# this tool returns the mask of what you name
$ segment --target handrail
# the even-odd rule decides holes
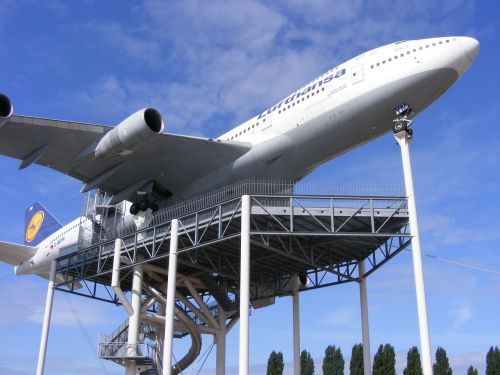
[[[314,198],[316,199],[336,197],[336,199],[364,199],[371,198],[375,200],[396,199],[404,197],[404,191],[399,187],[395,185],[332,184],[298,183],[294,181],[278,180],[246,179],[180,202],[174,203],[156,212],[150,225],[156,225],[170,220],[174,218],[180,218],[198,211],[222,204],[228,203],[244,194],[261,197],[286,198],[292,196],[302,199]],[[99,243],[103,239],[101,236],[108,238],[120,237],[135,231],[135,226],[124,223],[115,216],[122,214],[124,208],[122,203],[114,206],[108,206],[114,208],[116,213],[110,216],[106,214],[104,219],[108,221],[104,232],[102,226],[99,232],[93,234],[99,237]],[[96,206],[107,206],[111,197],[95,190],[93,195],[87,194],[84,198],[84,216],[90,217],[94,223],[96,215]],[[83,234],[79,236],[82,242],[80,248],[88,247],[88,239]],[[94,204],[90,204],[90,199],[94,199]],[[82,227],[81,231],[89,230]],[[100,220],[104,220],[101,215]],[[95,243],[93,238],[91,243]]]

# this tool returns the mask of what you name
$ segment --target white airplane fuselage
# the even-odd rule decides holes
[[[42,241],[41,243],[37,245],[37,250],[33,257],[15,267],[15,275],[38,274],[44,277],[48,277],[51,261],[64,253],[70,253],[76,251],[78,248],[78,238],[80,230],[80,224],[91,223],[85,218],[81,218],[79,217],[61,228]]]
[[[181,200],[222,185],[248,178],[261,178],[297,180],[309,173],[320,164],[390,131],[395,117],[393,109],[402,103],[409,103],[412,109],[411,117],[417,115],[444,93],[465,71],[476,57],[479,47],[477,40],[467,37],[443,37],[399,42],[368,51],[328,71],[258,115],[222,135],[217,139],[252,143],[252,149],[229,165],[202,177],[179,192],[174,192],[173,200]]]

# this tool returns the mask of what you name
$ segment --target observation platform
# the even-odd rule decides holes
[[[251,257],[250,269],[251,299],[287,295],[291,294],[291,275],[298,274],[302,279],[301,291],[314,289],[359,280],[358,262],[365,260],[366,277],[409,245],[411,237],[408,227],[407,198],[393,188],[385,188],[374,194],[334,194],[335,186],[308,186],[304,189],[291,183],[247,181],[224,188],[155,213],[148,227],[138,230],[132,225],[117,224],[124,207],[106,206],[106,197],[97,193],[88,196],[83,213],[92,223],[92,227],[81,225],[90,232],[82,236],[80,251],[58,257],[56,289],[110,302],[119,303],[110,286],[112,273],[115,238],[122,238],[121,287],[126,292],[132,290],[132,267],[140,263],[157,274],[167,274],[171,223],[174,218],[179,220],[178,245],[178,273],[201,280],[199,291],[209,295],[221,289],[234,302],[239,289],[240,262],[241,196],[250,195],[250,235]]]
[[[258,308],[273,304],[277,296],[294,295],[294,337],[298,336],[298,292],[350,282],[358,282],[362,291],[367,276],[408,246],[411,241],[407,198],[401,192],[370,194],[363,193],[351,194],[340,193],[337,186],[304,186],[286,182],[246,181],[212,192],[153,213],[147,212],[131,217],[126,203],[110,207],[109,198],[97,191],[88,195],[85,201],[80,227],[79,250],[59,257],[56,261],[55,289],[122,305],[130,317],[111,334],[101,336],[99,356],[143,374],[156,374],[169,368],[172,374],[178,374],[191,365],[200,354],[203,334],[213,334],[217,349],[217,375],[225,374],[225,337],[238,320],[248,323],[248,305]],[[191,336],[191,347],[184,357],[173,365],[168,355],[164,359],[163,338],[167,344],[167,319],[173,320],[172,337]],[[166,305],[175,310],[169,319]],[[366,306],[366,298],[362,297],[362,306]],[[168,277],[171,268],[175,278]],[[124,295],[130,294],[132,303]]]

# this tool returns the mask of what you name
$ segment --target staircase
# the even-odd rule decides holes
[[[237,302],[230,299],[224,285],[219,284],[217,280],[212,276],[209,273],[198,275],[199,280],[203,283],[210,293],[221,307],[227,312],[232,312],[237,310]]]
[[[141,322],[139,333],[139,338],[140,342],[135,345],[130,345],[127,343],[128,339],[128,318],[110,335],[100,335],[99,342],[99,358],[109,360],[121,365],[124,365],[126,361],[133,361],[135,362],[140,374],[151,375],[158,375],[159,366],[158,361],[157,349],[153,343],[146,342],[145,339],[153,340],[156,336],[156,330],[154,326],[143,322]]]
[[[154,344],[157,334],[156,326],[143,322],[142,321],[139,330],[139,343],[132,346],[128,344],[128,333],[129,321],[127,319],[109,335],[101,334],[99,340],[99,358],[109,360],[124,366],[125,361],[134,361],[139,369],[139,373],[143,375],[158,375],[161,368],[161,363],[158,363],[159,359],[156,346]],[[173,338],[182,338],[188,334],[184,331],[176,331]]]
[[[84,201],[81,214],[79,240],[79,248],[85,248],[98,243],[102,241],[113,237],[121,221],[124,210],[125,203],[111,206],[108,203],[111,197],[105,193],[98,190],[90,190],[84,197]]]

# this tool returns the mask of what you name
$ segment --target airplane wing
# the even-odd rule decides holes
[[[25,261],[33,257],[36,252],[36,248],[29,246],[16,244],[5,242],[0,242],[0,261],[2,261],[10,264],[16,266]]]
[[[250,144],[170,134],[160,134],[145,147],[126,155],[117,155],[109,158],[81,157],[83,152],[102,138],[113,127],[21,116],[12,116],[0,129],[0,153],[21,160],[20,169],[36,163],[53,169],[73,177],[87,184],[87,188],[98,188],[116,196],[126,194],[129,189],[135,190],[134,194],[148,183],[158,185],[167,192],[178,190],[196,179],[229,163],[247,152],[250,148]],[[127,196],[121,199],[131,198]]]

